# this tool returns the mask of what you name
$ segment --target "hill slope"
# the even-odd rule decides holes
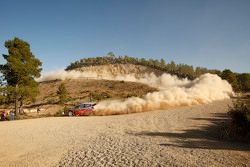
[[[40,78],[40,81],[44,81],[60,79],[68,83],[68,79],[95,79],[101,83],[103,79],[121,82],[125,81],[141,83],[145,84],[151,87],[153,86],[159,90],[140,98],[129,98],[125,100],[106,101],[98,103],[96,107],[96,114],[99,113],[111,115],[111,114],[149,111],[159,109],[164,109],[175,106],[191,105],[209,103],[216,100],[228,99],[232,93],[232,88],[227,82],[222,80],[217,75],[207,74],[202,75],[194,80],[183,79],[164,73],[163,72],[152,68],[139,65],[129,64],[111,64],[109,65],[102,65],[81,67],[70,71],[64,71],[62,70],[49,73]],[[130,93],[125,97],[138,96],[134,88],[127,89]],[[105,92],[101,92],[96,96],[105,96],[99,100],[112,97]],[[88,87],[88,91],[91,91],[92,87]],[[82,95],[84,100],[87,95]],[[88,96],[91,92],[87,92]]]
[[[110,99],[120,99],[127,98],[132,96],[139,97],[151,92],[157,91],[157,89],[148,86],[144,84],[132,82],[117,81],[101,80],[97,80],[85,78],[86,79],[81,79],[63,80],[65,81],[58,80],[42,82],[39,85],[40,95],[36,98],[36,102],[30,104],[26,106],[25,111],[28,115],[37,117],[36,109],[39,105],[42,110],[39,116],[50,114],[54,114],[63,108],[63,105],[58,104],[59,100],[56,92],[60,84],[64,83],[66,88],[68,92],[68,98],[69,96],[68,102],[64,105],[68,106],[72,106],[78,103],[92,101],[97,102],[101,100]]]
[[[116,56],[113,54],[109,55],[100,57],[94,57],[84,58],[74,62],[70,64],[70,65],[66,67],[66,70],[72,70],[83,67],[94,66],[104,65],[117,64],[130,64],[139,65],[152,68],[156,70],[159,70],[169,74],[178,76],[179,78],[183,78],[194,79],[199,76],[206,73],[218,74],[218,75],[222,72],[218,70],[212,70],[202,67],[198,67],[194,68],[192,65],[182,64],[177,64],[173,61],[166,63],[164,59],[159,60],[157,59],[150,59],[131,57],[126,55],[124,56]]]
[[[139,76],[138,77],[143,75],[153,73],[157,76],[163,75],[164,71],[160,70],[150,67],[140,65],[128,64],[109,64],[107,65],[89,66],[77,68],[75,70],[83,72],[94,72],[100,75],[99,76],[99,77],[107,75],[117,76],[118,75],[128,75],[135,74],[135,76]]]
[[[89,99],[92,94],[92,99],[93,101],[97,101],[102,100],[108,98],[125,98],[133,96],[141,96],[149,92],[152,92],[158,90],[156,89],[140,83],[129,82],[119,81],[97,80],[89,79],[80,79],[74,80],[76,79],[72,80],[58,81],[45,82],[41,82],[39,86],[41,94],[37,97],[38,102],[39,101],[45,103],[51,101],[57,102],[58,100],[56,92],[58,88],[61,83],[64,83],[67,90],[69,94],[70,99],[70,103],[74,103],[82,101],[89,101]]]

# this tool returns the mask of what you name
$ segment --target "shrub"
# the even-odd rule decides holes
[[[98,101],[110,98],[112,98],[112,95],[108,94],[110,93],[104,92],[91,92],[90,96],[92,96],[90,97],[94,99],[92,100],[98,100]]]
[[[59,116],[57,117],[64,116],[68,115],[68,110],[70,109],[66,106],[65,105],[63,109],[61,109],[54,114],[54,116]]]
[[[244,103],[239,102],[235,102],[233,105],[233,107],[231,107],[228,113],[231,119],[231,121],[228,129],[226,135],[231,139],[235,139],[248,140],[246,139],[250,137],[250,111]]]
[[[126,96],[126,98],[135,97],[139,96],[133,93],[128,93]]]
[[[64,84],[65,83],[61,83],[58,88],[57,93],[57,94],[59,97],[59,101],[61,104],[65,103],[68,99],[67,100],[68,96],[68,93],[66,88]]]

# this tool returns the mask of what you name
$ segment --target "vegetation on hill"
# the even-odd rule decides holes
[[[87,102],[91,101],[96,102],[109,99],[123,99],[134,96],[135,97],[141,97],[150,92],[154,92],[158,90],[148,86],[144,84],[132,82],[119,81],[103,80],[81,79],[76,80],[69,80],[63,81],[57,80],[51,81],[47,81],[39,83],[39,88],[40,94],[36,98],[36,102],[33,102],[26,105],[26,116],[31,116],[35,117],[39,116],[51,116],[59,111],[63,110],[63,106],[70,107],[78,104],[83,102]],[[35,113],[28,113],[39,106],[43,110],[38,116],[35,111]],[[130,91],[133,90],[133,92]]]
[[[68,93],[64,83],[61,83],[58,88],[57,93],[57,94],[59,97],[59,102],[62,104],[66,102],[67,101]]]
[[[106,56],[100,57],[96,57],[84,58],[78,61],[76,61],[72,63],[68,66],[67,65],[66,70],[72,70],[78,68],[89,66],[103,65],[112,64],[131,64],[147,66],[156,69],[175,75],[182,78],[186,78],[193,79],[202,74],[207,73],[214,73],[218,74],[221,72],[217,70],[209,70],[205,68],[199,67],[195,68],[192,66],[185,64],[177,64],[173,61],[169,62],[171,63],[166,63],[164,59],[159,60],[157,59],[152,59],[138,58],[127,56],[128,55],[122,56],[116,56],[111,52]]]
[[[140,65],[150,67],[155,69],[160,70],[173,75],[176,75],[181,78],[196,79],[194,78],[198,77],[203,74],[208,73],[216,74],[218,75],[229,82],[233,87],[235,91],[243,91],[245,92],[250,91],[250,74],[248,73],[238,74],[240,73],[235,73],[228,69],[226,69],[223,71],[218,70],[214,69],[213,70],[202,67],[198,67],[194,68],[193,66],[185,64],[177,64],[173,61],[169,62],[171,63],[166,63],[164,59],[159,60],[155,59],[136,58],[125,55],[126,56],[116,56],[111,52],[106,56],[100,57],[96,57],[84,58],[79,60],[72,63],[68,66],[67,65],[66,70],[71,70],[83,67],[92,66],[104,65],[113,64],[129,64]]]
[[[69,105],[77,104],[77,103],[85,101],[94,101],[96,102],[101,100],[110,99],[118,99],[125,98],[133,96],[142,96],[150,92],[158,91],[156,89],[148,86],[144,84],[132,82],[117,81],[103,80],[79,79],[81,80],[72,80],[62,81],[56,80],[58,81],[43,82],[39,84],[40,93],[37,98],[37,103],[44,104],[56,104],[60,103],[63,98],[63,102],[65,102]],[[62,98],[59,96],[61,95],[65,96]],[[65,100],[67,97],[67,103]],[[133,92],[130,91],[133,90]]]

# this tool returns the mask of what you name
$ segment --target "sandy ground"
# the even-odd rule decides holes
[[[0,166],[68,166],[169,166],[195,166],[199,167],[204,166],[230,166],[234,167],[239,166],[250,166],[250,145],[237,143],[224,142],[217,139],[219,132],[217,125],[226,120],[225,115],[227,106],[231,102],[227,100],[204,105],[174,109],[126,115],[99,117],[64,117],[46,118],[6,122],[0,122]]]

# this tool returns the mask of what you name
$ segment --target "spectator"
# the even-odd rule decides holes
[[[37,113],[39,114],[41,110],[40,109],[40,105],[37,109]]]
[[[1,120],[4,121],[6,120],[6,116],[7,116],[5,111],[4,110],[1,114]]]
[[[15,119],[15,115],[14,111],[10,111],[10,120],[14,120]]]

